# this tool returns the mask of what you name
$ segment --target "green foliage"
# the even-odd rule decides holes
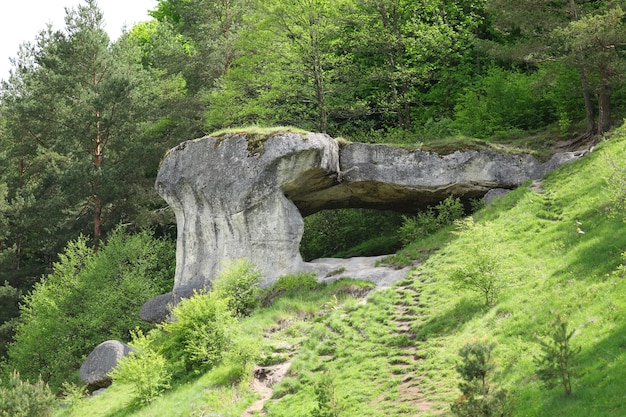
[[[554,104],[547,100],[541,86],[540,79],[541,74],[537,73],[528,75],[517,71],[513,72],[496,67],[491,67],[486,75],[476,81],[473,86],[467,88],[460,98],[455,108],[455,120],[459,130],[466,134],[484,138],[499,132],[504,132],[515,129],[529,130],[543,127],[555,121],[555,113]]]
[[[221,271],[213,282],[213,290],[217,297],[227,300],[228,307],[236,317],[242,317],[250,314],[256,305],[262,273],[253,263],[246,259],[239,259],[230,262],[224,265]]]
[[[70,382],[65,381],[61,386],[61,391],[63,398],[63,405],[70,409],[74,408],[88,393],[87,386],[83,385],[80,385]]]
[[[606,179],[606,190],[608,194],[610,203],[609,212],[612,217],[626,221],[626,168],[623,163],[620,163],[615,159],[611,157],[606,157],[607,164],[610,168],[610,173]],[[620,132],[624,130],[624,127],[620,128]]]
[[[502,266],[504,254],[495,249],[497,245],[497,236],[487,223],[476,223],[471,216],[459,223],[461,229],[460,233],[464,234],[466,238],[466,261],[463,266],[457,268],[450,274],[450,278],[458,288],[472,290],[482,295],[486,306],[493,306],[504,288],[508,287],[509,283]]]
[[[55,388],[59,388],[62,382],[71,380],[85,357],[101,342],[111,339],[127,341],[130,337],[129,330],[139,326],[147,330],[148,325],[139,319],[139,310],[148,299],[165,292],[171,287],[174,265],[174,251],[170,242],[153,238],[149,233],[126,235],[120,230],[112,235],[97,253],[87,246],[87,239],[83,237],[70,243],[51,273],[35,286],[31,294],[25,297],[21,310],[21,319],[16,328],[15,341],[9,348],[6,370],[18,369],[25,377],[32,379],[40,376]]]
[[[17,325],[17,318],[19,309],[18,304],[22,298],[22,295],[20,290],[11,286],[6,280],[0,288],[0,358],[5,357],[7,350],[6,348],[8,343],[12,340],[15,326]]]
[[[551,324],[551,330],[546,340],[539,340],[542,352],[541,356],[535,358],[535,363],[537,367],[537,375],[547,388],[551,389],[561,385],[564,390],[564,394],[569,397],[572,393],[572,380],[576,375],[577,356],[580,352],[582,348],[572,346],[571,339],[575,331],[568,331],[568,322],[562,315],[557,314],[555,319]]]
[[[251,376],[255,365],[261,356],[260,344],[258,338],[243,334],[241,327],[236,330],[232,344],[224,355],[224,363],[231,368],[229,384],[223,385],[231,385],[247,381]]]
[[[338,210],[325,210],[306,217],[304,233],[301,242],[300,251],[305,260],[309,260],[326,257],[332,257],[341,252],[345,256],[353,256],[352,249],[358,245],[371,239],[383,236],[395,236],[401,221],[401,215],[395,212],[361,209],[342,209]],[[386,254],[394,249],[393,243],[391,246],[379,247],[372,252],[358,254],[362,256],[370,256]]]
[[[27,380],[22,382],[19,372],[15,371],[8,377],[8,383],[6,387],[0,387],[0,417],[47,417],[51,415],[56,405],[56,401],[48,386],[40,379],[35,383],[31,383]]]
[[[177,367],[176,371],[193,372],[198,373],[212,368],[222,360],[223,354],[232,346],[232,327],[237,322],[228,306],[228,299],[219,298],[215,292],[207,294],[199,293],[188,299],[183,300],[171,311],[175,321],[163,324],[159,327],[164,333],[156,340],[158,348],[173,366]]]
[[[147,349],[140,352],[132,352],[119,360],[117,365],[110,375],[114,382],[130,385],[133,391],[133,398],[132,402],[138,405],[143,404],[148,404],[157,398],[162,392],[170,387],[171,374],[165,357],[157,352],[150,349]]]
[[[318,285],[315,273],[310,273],[302,272],[295,274],[289,274],[279,277],[277,281],[268,288],[262,291],[259,298],[262,306],[267,307],[273,303],[275,299],[289,293],[303,293],[315,289]]]
[[[345,407],[341,400],[336,393],[336,384],[332,373],[328,372],[322,373],[314,387],[314,391],[317,404],[311,413],[311,417],[340,417]]]
[[[443,201],[434,207],[430,207],[413,217],[403,216],[403,223],[399,230],[400,237],[405,246],[416,240],[421,239],[436,232],[446,226],[461,218],[464,214],[464,208],[458,197],[449,196]]]
[[[492,358],[492,352],[495,345],[482,340],[473,340],[462,347],[459,352],[462,361],[455,367],[463,381],[458,385],[463,395],[450,406],[454,415],[461,417],[503,417],[512,415],[511,405],[506,390],[495,387],[490,380],[495,368]]]

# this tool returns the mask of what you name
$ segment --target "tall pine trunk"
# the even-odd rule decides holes
[[[600,87],[597,95],[598,107],[597,132],[599,134],[603,134],[610,130],[611,126],[610,101],[611,91],[609,78],[610,74],[607,68],[600,68]]]
[[[595,134],[595,129],[593,103],[591,98],[591,94],[589,88],[588,81],[585,68],[579,68],[581,80],[582,91],[584,100],[585,111],[586,115],[586,134],[591,135]]]

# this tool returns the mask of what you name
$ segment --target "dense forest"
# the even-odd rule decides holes
[[[137,24],[113,43],[104,30],[105,20],[95,0],[86,0],[79,7],[67,10],[64,29],[43,28],[34,42],[23,44],[14,59],[10,77],[2,82],[0,96],[0,354],[4,355],[18,320],[18,305],[43,275],[51,272],[68,242],[81,241],[90,251],[105,250],[108,237],[150,230],[150,239],[172,239],[176,232],[172,214],[152,188],[164,152],[179,143],[224,128],[251,125],[289,125],[355,141],[419,146],[441,138],[502,140],[544,132],[545,141],[593,141],[607,133],[626,111],[626,82],[623,78],[626,37],[625,1],[438,0],[159,0],[150,21]],[[157,293],[167,287],[161,276],[151,291]]]

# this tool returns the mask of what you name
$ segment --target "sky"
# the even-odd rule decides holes
[[[20,44],[27,41],[33,42],[38,32],[45,29],[47,23],[51,23],[56,30],[64,28],[65,7],[75,7],[83,2],[79,0],[2,0],[2,9],[0,13],[0,79],[8,78],[11,66],[9,58],[16,56]],[[129,28],[135,23],[150,20],[147,11],[156,8],[157,0],[96,0],[103,13],[107,32],[112,40],[118,39],[125,24]]]

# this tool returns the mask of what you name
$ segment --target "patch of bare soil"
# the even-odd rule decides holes
[[[265,367],[257,367],[254,371],[254,378],[250,385],[251,389],[260,395],[260,398],[251,405],[243,412],[242,417],[249,417],[253,416],[258,412],[262,413],[266,401],[271,398],[273,392],[272,387],[275,384],[281,381],[285,376],[292,362],[288,361],[278,364]]]

